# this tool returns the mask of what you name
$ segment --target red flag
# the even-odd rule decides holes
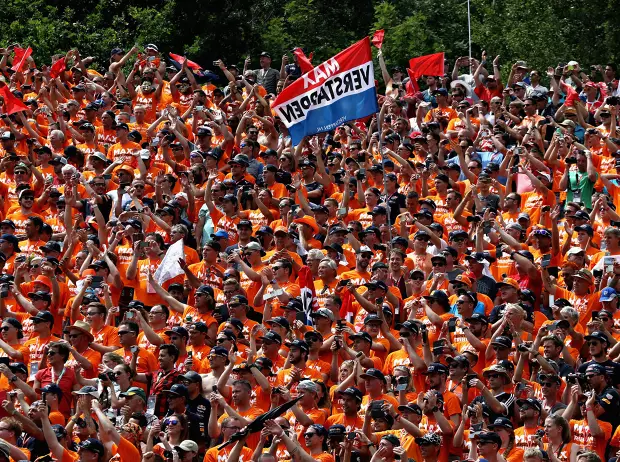
[[[294,48],[293,53],[298,57],[298,63],[302,71],[302,75],[312,71],[314,67],[311,62],[312,57],[313,53],[311,53],[310,58],[307,57],[301,48]]]
[[[319,308],[315,293],[313,277],[310,268],[306,266],[302,266],[298,273],[299,284],[301,291],[301,299],[303,307],[307,320],[307,325],[312,325],[312,319],[310,315]]]
[[[384,38],[384,30],[376,30],[371,41],[374,46],[379,49],[381,49]]]
[[[14,56],[12,70],[16,71],[20,71],[25,63],[27,59],[32,53],[31,47],[29,47],[25,50],[19,47],[15,47],[13,51],[14,51]]]
[[[579,95],[578,94],[571,86],[567,84],[562,81],[560,81],[560,85],[562,89],[565,93],[566,94],[565,101],[564,103],[566,107],[570,107],[574,106],[574,102],[579,99]]]
[[[177,54],[169,53],[170,57],[182,65],[186,58]],[[191,69],[197,70],[201,70],[202,68],[201,66],[194,62],[190,60],[187,60],[187,67]]]
[[[411,69],[407,69],[407,72],[410,80],[406,83],[406,94],[411,97],[416,93],[420,91],[420,89],[417,82],[417,78],[414,74]]]
[[[345,288],[341,293],[341,297],[342,303],[340,311],[340,317],[352,323],[354,314],[353,311],[353,297],[351,293]]]
[[[416,78],[424,75],[437,76],[444,76],[444,53],[441,52],[410,59],[409,66]]]
[[[50,75],[53,79],[54,78],[58,77],[65,69],[65,57],[62,57],[53,64],[50,69]]]
[[[9,115],[14,113],[28,110],[28,107],[19,99],[12,94],[8,86],[2,85],[0,88],[0,96],[2,96],[4,100],[5,108],[6,109],[5,114]]]

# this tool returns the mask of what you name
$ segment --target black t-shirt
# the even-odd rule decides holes
[[[112,198],[107,194],[102,194],[102,202],[98,204],[98,208],[107,222],[109,219],[113,204]],[[85,199],[80,201],[83,205],[83,212],[84,216],[94,216],[94,212],[90,204],[89,200]],[[154,202],[150,199],[144,198],[143,201],[146,205],[150,205],[145,202],[149,201]]]
[[[205,441],[206,447],[209,447],[209,439],[207,430],[211,409],[210,401],[200,395],[193,400],[189,400],[187,403],[187,410],[198,417],[201,438],[193,441]]]
[[[317,190],[322,190],[323,186],[318,182],[315,181],[304,185],[308,192],[311,192]],[[308,201],[315,204],[320,205],[322,201],[322,196],[321,196],[317,198],[308,198]]]
[[[394,224],[397,217],[400,213],[400,210],[406,208],[406,196],[398,192],[396,192],[390,196],[387,202],[390,209],[389,214],[390,212],[390,223]]]
[[[498,401],[504,405],[505,409],[503,413],[496,413],[489,407],[490,416],[489,418],[489,422],[494,422],[496,418],[501,417],[506,417],[510,419],[514,416],[514,411],[515,395],[503,392],[494,396]],[[479,395],[472,401],[472,405],[479,403],[485,404],[488,406],[484,397],[485,396]]]
[[[493,300],[497,293],[497,284],[495,280],[488,276],[484,275],[476,281],[477,292],[486,295]]]

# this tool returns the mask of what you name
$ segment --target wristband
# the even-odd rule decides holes
[[[589,407],[586,407],[586,411],[588,412],[589,411],[593,411],[593,408]]]
[[[397,422],[401,419],[402,415],[401,417],[401,414],[396,414],[398,415],[394,416],[394,421]]]

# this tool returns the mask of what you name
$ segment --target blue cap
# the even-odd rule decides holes
[[[212,239],[219,238],[223,238],[227,239],[229,238],[229,234],[226,231],[220,230],[213,234],[211,236]]]
[[[601,302],[607,302],[611,301],[618,296],[616,290],[610,287],[605,287],[601,292],[599,300]]]

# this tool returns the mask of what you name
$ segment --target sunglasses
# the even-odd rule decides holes
[[[416,277],[412,277],[409,279],[414,280],[424,280],[424,278],[419,276],[414,276]]]
[[[487,374],[487,377],[490,378],[498,378],[501,376],[498,374]],[[494,348],[495,350],[495,347]]]
[[[6,331],[10,330],[10,327],[9,326],[5,326],[1,328],[2,331]]]
[[[593,378],[598,376],[600,374],[590,374],[592,375],[587,375],[585,376],[587,380],[589,380]]]
[[[120,331],[119,330],[118,335],[123,336],[121,335],[125,335],[132,332],[133,331]]]
[[[54,351],[48,351],[47,356],[51,357],[52,356],[56,355],[57,353]]]
[[[308,433],[304,433],[304,437],[309,438],[310,438],[315,435],[317,434],[313,432],[306,432]]]
[[[544,387],[551,387],[555,384],[552,382],[541,382],[541,386]]]
[[[165,422],[166,425],[175,425],[179,424],[179,421],[175,419],[167,419]]]
[[[216,338],[216,343],[219,344],[226,342],[229,339],[225,338],[218,338],[217,340]]]

